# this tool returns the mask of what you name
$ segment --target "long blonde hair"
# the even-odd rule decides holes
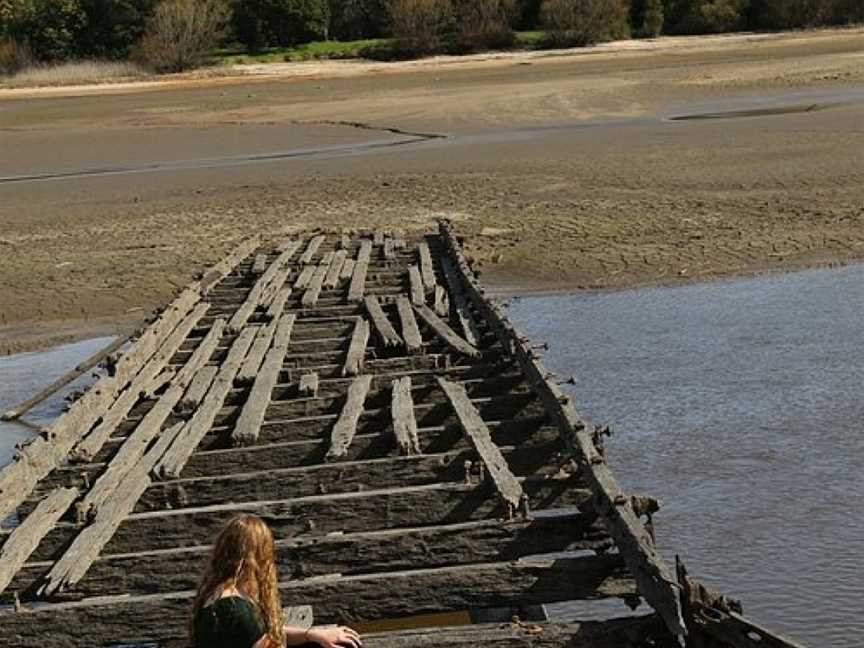
[[[234,517],[218,534],[202,575],[194,602],[189,626],[192,645],[196,645],[195,619],[199,611],[218,592],[233,586],[260,606],[268,636],[278,645],[283,645],[284,631],[274,556],[274,543],[272,534],[267,524],[256,515],[247,514]]]

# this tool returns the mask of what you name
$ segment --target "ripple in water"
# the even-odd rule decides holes
[[[860,434],[864,411],[864,265],[674,288],[653,288],[613,293],[521,298],[508,310],[515,323],[535,341],[551,343],[544,363],[561,375],[576,374],[577,385],[569,388],[582,412],[593,421],[612,424],[616,434],[607,443],[613,468],[626,489],[659,497],[664,505],[656,519],[659,546],[670,561],[680,552],[694,577],[741,600],[749,617],[814,646],[860,647],[864,624],[860,609],[864,587],[864,517],[859,513],[864,490],[864,435]]]

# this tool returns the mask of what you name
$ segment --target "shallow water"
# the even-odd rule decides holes
[[[864,618],[860,613],[864,583],[864,516],[860,515],[864,485],[864,436],[860,433],[864,412],[864,265],[673,288],[653,288],[611,293],[520,298],[508,310],[516,325],[536,342],[549,341],[544,363],[562,377],[576,374],[576,386],[566,386],[584,415],[596,423],[611,423],[616,434],[606,442],[612,466],[626,490],[659,497],[664,505],[655,519],[659,545],[670,561],[680,552],[693,576],[742,601],[747,615],[812,646],[856,647],[862,645]]]
[[[44,352],[24,353],[0,358],[0,412],[4,412],[35,394],[71,369],[80,362],[111,343],[114,338],[102,337],[60,346]],[[65,396],[75,389],[81,389],[93,380],[89,372],[71,383],[37,406],[22,418],[38,426],[46,426],[62,412]],[[0,466],[6,464],[14,454],[15,444],[30,438],[33,434],[33,430],[18,423],[0,421]]]

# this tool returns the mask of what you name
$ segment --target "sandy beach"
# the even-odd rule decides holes
[[[587,51],[476,56],[463,60],[440,59],[397,66],[344,62],[281,65],[224,76],[115,87],[0,91],[0,318],[0,354],[44,347],[64,340],[130,328],[248,234],[276,235],[292,227],[355,228],[389,226],[421,230],[443,215],[453,219],[486,283],[500,291],[618,288],[643,284],[690,282],[732,275],[850,262],[864,254],[864,29],[782,35],[665,39],[643,44],[613,44]]]

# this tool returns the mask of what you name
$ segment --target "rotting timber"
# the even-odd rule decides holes
[[[689,577],[681,564],[673,571],[654,548],[654,499],[624,494],[607,466],[601,431],[583,421],[525,338],[519,336],[498,305],[486,298],[464,257],[449,223],[441,222],[439,232],[411,238],[390,230],[355,234],[316,232],[266,244],[250,239],[180,294],[111,366],[110,371],[0,472],[0,516],[18,518],[0,537],[0,644],[20,647],[185,646],[184,625],[202,559],[216,530],[238,512],[262,515],[274,531],[285,606],[310,605],[317,623],[390,621],[434,613],[508,609],[517,617],[545,602],[620,600],[621,610],[606,621],[479,624],[442,628],[402,629],[367,636],[365,646],[388,648],[473,644],[611,647],[688,645],[707,648],[796,645],[743,618],[739,604],[707,590]]]

